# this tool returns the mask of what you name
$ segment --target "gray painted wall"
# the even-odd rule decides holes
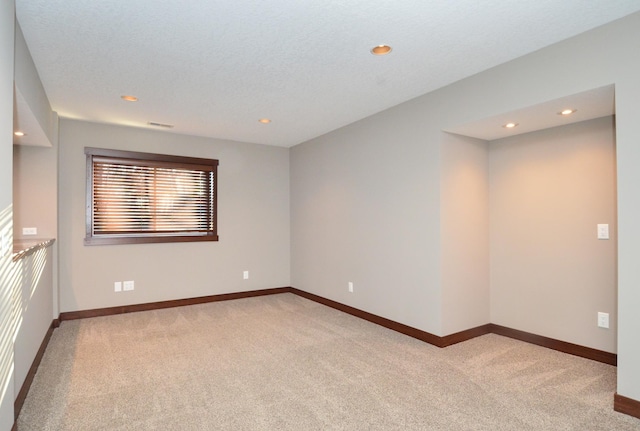
[[[39,250],[16,262],[17,270],[20,274],[20,284],[17,297],[20,314],[20,321],[14,345],[15,369],[15,392],[16,396],[20,391],[31,366],[52,322],[53,288],[53,254],[52,247]]]
[[[295,147],[291,149],[292,286],[440,335],[457,326],[457,313],[443,314],[443,282],[441,238],[441,179],[445,171],[441,160],[442,130],[614,83],[616,90],[618,178],[618,336],[618,393],[640,400],[640,345],[637,341],[640,325],[637,311],[640,307],[640,268],[636,263],[640,250],[640,198],[636,190],[640,179],[640,121],[640,57],[631,54],[639,51],[640,13],[628,17],[481,73]],[[345,287],[348,280],[355,281],[355,292],[350,295]]]
[[[15,55],[16,59],[15,74],[16,89],[20,89],[28,108],[45,133],[36,138],[46,140],[45,147],[14,145],[13,150],[13,217],[14,239],[28,238],[22,235],[22,227],[35,227],[39,230],[36,238],[57,238],[57,165],[58,138],[57,133],[57,115],[52,111],[19,26],[16,30]],[[57,242],[51,247],[41,250],[14,263],[14,271],[20,274],[19,283],[15,285],[19,320],[14,346],[14,394],[18,394],[53,319],[58,317],[57,292]]]
[[[640,332],[640,288],[640,267],[637,260],[640,255],[640,197],[637,186],[640,182],[640,145],[640,121],[640,83],[637,66],[629,65],[622,78],[616,84],[616,132],[618,211],[618,385],[617,390],[618,394],[640,401],[640,344],[637,339]],[[629,47],[634,53],[639,47],[637,41],[640,40],[631,29],[627,28],[629,37],[636,42],[635,46]],[[635,22],[635,32],[640,28],[640,23]]]
[[[610,352],[616,352],[617,240],[616,213],[614,117],[597,119],[490,142],[490,156],[491,322],[501,325]],[[596,233],[598,223],[609,223],[611,240],[598,240]],[[597,311],[610,313],[610,329],[597,328]]]
[[[489,245],[489,184],[488,180],[489,158],[489,147],[486,141],[445,133],[442,137],[441,158],[442,173],[441,184],[441,241],[440,246],[442,257],[442,334],[451,334],[488,323],[490,310]]]
[[[22,228],[27,227],[36,227],[38,231],[36,238],[57,239],[58,235],[58,138],[57,115],[52,112],[52,117],[55,121],[52,127],[51,147],[42,147],[18,145],[13,146],[13,230],[15,239],[27,239],[34,238],[22,235]],[[59,313],[58,298],[58,259],[57,255],[58,241],[49,248],[48,260],[50,258],[52,276],[49,285],[40,284],[38,289],[46,289],[52,292],[47,316],[51,319],[58,318]],[[34,332],[27,332],[29,338],[36,340],[42,339],[48,327],[41,333],[39,328]],[[23,325],[28,324],[25,320]]]
[[[159,301],[286,286],[290,286],[289,251],[289,154],[286,148],[241,143],[165,133],[145,129],[113,126],[63,119],[60,123],[59,160],[59,204],[60,308],[62,312]],[[218,159],[218,228],[220,240],[216,242],[84,246],[85,226],[85,179],[86,175],[85,146]],[[114,293],[114,281],[135,280],[135,291]],[[250,278],[244,281],[241,274],[245,270],[250,271]]]
[[[410,102],[379,115],[371,117],[291,149],[292,286],[437,334],[441,333],[440,259],[439,246],[439,132],[430,137],[419,131],[424,116]],[[348,293],[348,281],[354,282],[354,293]]]
[[[27,107],[44,132],[47,142],[35,142],[43,147],[16,145],[13,151],[13,177],[14,237],[18,239],[23,238],[22,227],[38,227],[38,238],[57,238],[57,157],[58,123],[57,114],[53,112],[19,25],[16,25],[15,40],[15,85],[25,99]]]
[[[52,147],[39,147],[18,145],[14,146],[13,160],[14,178],[13,190],[14,220],[14,238],[30,238],[22,235],[22,227],[36,227],[38,231],[37,238],[57,238],[57,142]]]
[[[32,114],[49,142],[41,142],[40,145],[48,145],[54,142],[57,138],[56,134],[57,130],[57,117],[52,111],[50,104],[20,27],[16,21],[15,42],[15,85],[25,99]]]
[[[13,121],[13,86],[14,64],[14,0],[0,0],[0,341],[0,358],[7,358],[0,361],[0,430],[10,430],[13,424],[14,382],[14,373],[10,370],[13,363],[13,340],[11,311],[12,305],[8,269],[11,265],[12,217],[12,175]]]

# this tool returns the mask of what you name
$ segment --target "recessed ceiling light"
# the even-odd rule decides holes
[[[519,125],[518,123],[510,122],[503,125],[504,128],[508,128],[509,129],[517,127]]]
[[[576,112],[578,110],[576,109],[565,109],[560,112],[558,112],[558,115],[567,116],[572,114]]]
[[[122,99],[126,101],[133,102],[139,101],[138,100],[138,98],[134,96],[130,95],[122,95],[121,98]]]
[[[385,55],[391,52],[393,50],[390,46],[382,44],[383,45],[378,45],[371,49],[371,53],[375,55]]]
[[[267,124],[271,123],[271,120],[267,118],[262,118],[258,120],[259,122],[263,124]]]
[[[16,131],[15,133],[14,131],[14,135],[20,137],[25,136],[25,133],[20,131]]]

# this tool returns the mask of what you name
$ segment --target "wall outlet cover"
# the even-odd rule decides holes
[[[24,227],[22,230],[23,235],[37,235],[37,228],[35,227]]]

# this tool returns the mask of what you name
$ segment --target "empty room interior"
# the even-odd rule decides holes
[[[574,429],[589,422],[596,429],[640,429],[640,193],[640,2],[524,2],[517,13],[494,1],[489,5],[375,1],[373,6],[332,1],[306,5],[280,0],[267,9],[255,0],[224,4],[197,1],[189,8],[175,1],[97,4],[77,1],[0,0],[0,278],[0,430],[35,429],[36,420],[45,429],[536,429]],[[207,346],[191,357],[223,384],[243,362],[259,386],[281,385],[263,397],[237,393],[211,407],[192,405],[171,416],[136,417],[150,407],[131,391],[131,403],[104,407],[103,428],[72,421],[83,405],[80,387],[117,384],[117,362],[94,349],[132,349],[142,367],[156,355],[140,346],[157,336],[166,350],[186,359],[193,345]],[[97,171],[121,162],[126,166],[194,170],[208,179],[198,192],[205,205],[187,213],[196,204],[172,203],[166,218],[186,224],[195,219],[205,227],[125,227],[101,215],[114,199]],[[576,409],[524,400],[539,417],[519,419],[507,381],[522,387],[527,361],[549,354],[529,366],[579,361],[563,375],[559,365],[535,375],[541,387],[562,375],[562,397],[579,386],[594,389],[601,381],[583,373],[595,366],[614,380],[594,396],[582,394]],[[430,404],[419,405],[421,389],[430,397],[449,396],[426,372],[432,356],[453,371],[452,385],[483,390],[458,415],[437,404],[441,417],[421,416]],[[404,383],[417,393],[403,408],[401,391],[372,367],[376,359],[398,367],[387,371],[399,381],[412,372],[417,377]],[[198,372],[188,375],[202,399],[217,399],[202,382],[215,378]],[[167,393],[174,370],[160,367],[137,372],[142,386],[150,384],[140,376],[165,373]],[[104,373],[77,377],[91,355]],[[372,403],[368,408],[349,398],[349,387]],[[389,386],[387,400],[377,397],[373,382]],[[313,366],[340,377],[340,383],[314,373]],[[220,369],[206,360],[207,352],[219,354]],[[300,392],[325,380],[325,391]],[[157,397],[155,409],[178,402]],[[233,394],[246,383],[231,382],[226,390]],[[270,409],[266,419],[257,414],[261,402]],[[324,345],[339,346],[329,354],[316,349]],[[147,191],[136,195],[136,206],[147,199]],[[231,350],[248,356],[233,360]],[[55,365],[57,355],[69,363]]]

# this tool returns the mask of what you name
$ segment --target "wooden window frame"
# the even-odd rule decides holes
[[[86,163],[86,235],[84,239],[84,245],[105,245],[186,242],[218,241],[217,226],[217,187],[218,179],[217,170],[219,160],[138,152],[85,147]],[[149,231],[142,233],[110,234],[94,234],[94,156],[98,159],[114,159],[128,165],[137,165],[149,167],[169,167],[203,171],[212,173],[208,184],[210,192],[208,199],[210,203],[209,210],[207,214],[207,224],[210,228],[205,231],[185,233],[169,233],[157,231]]]

